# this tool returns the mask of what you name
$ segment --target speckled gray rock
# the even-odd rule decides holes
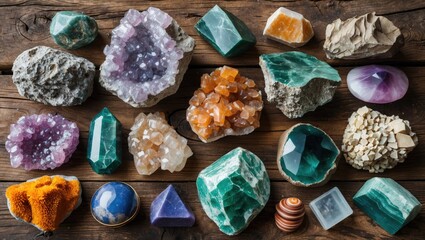
[[[95,68],[94,64],[84,58],[78,57],[66,52],[43,46],[38,46],[25,51],[18,56],[14,62],[13,67],[13,82],[17,87],[20,95],[32,100],[38,102],[54,106],[72,106],[81,104],[90,96],[93,90],[93,85],[95,72]]]

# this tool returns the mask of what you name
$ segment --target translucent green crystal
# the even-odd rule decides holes
[[[217,5],[216,5],[202,17],[195,26],[195,28],[200,35],[202,37],[207,41],[222,55],[226,57],[230,57],[240,55],[248,49],[256,44],[256,39],[245,23],[229,12],[221,8]]]
[[[253,153],[242,148],[236,148],[223,156],[215,162],[200,172],[196,182],[200,201],[205,212],[218,226],[221,231],[229,235],[235,235],[243,231],[264,207],[268,200],[270,195],[270,181],[263,162]]]
[[[332,139],[324,132],[320,129],[308,124],[299,124],[288,130],[289,132],[282,146],[278,146],[281,148],[278,164],[280,165],[279,169],[288,177],[290,182],[301,186],[310,186],[319,184],[326,180],[330,175],[330,171],[336,169],[336,161],[340,153]]]
[[[421,209],[421,204],[410,192],[393,180],[389,178],[374,177],[374,178],[368,180],[355,195],[353,198],[354,203],[364,212],[385,230],[391,234],[394,234],[418,215]]]
[[[59,11],[53,18],[50,27],[50,33],[55,42],[60,46],[67,49],[76,49],[87,45],[93,41],[96,37],[98,33],[98,27],[96,21],[92,18],[84,14],[79,12],[69,11]]]
[[[300,87],[304,86],[313,79],[318,78],[326,79],[340,83],[341,79],[337,71],[325,62],[319,60],[315,57],[302,52],[292,51],[288,52],[267,54],[260,55],[260,59],[267,69],[272,79],[291,87]]]
[[[87,158],[93,170],[99,174],[111,174],[121,165],[121,139],[122,125],[110,111],[105,107],[102,111],[95,116],[91,122],[89,132],[88,145]]]

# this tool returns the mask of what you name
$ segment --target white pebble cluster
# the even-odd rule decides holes
[[[409,121],[400,119],[398,116],[387,116],[371,109],[365,106],[354,112],[348,120],[348,124],[344,132],[342,150],[346,161],[355,168],[367,170],[372,173],[382,172],[386,169],[391,169],[399,163],[404,162],[408,154],[418,143],[418,139],[415,133],[411,131]]]

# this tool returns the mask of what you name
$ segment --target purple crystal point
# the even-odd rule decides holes
[[[393,102],[402,98],[406,94],[409,84],[408,78],[404,72],[392,66],[370,65],[359,67],[353,69],[348,73],[347,80],[348,87],[351,93],[360,100],[371,103],[376,103],[380,104]]]
[[[163,192],[159,194],[151,204],[150,219],[152,225],[159,227],[190,227],[194,225],[195,221],[195,217],[191,209],[185,205],[172,185],[169,185]]]
[[[5,143],[6,149],[10,154],[11,165],[15,168],[22,167],[26,170],[31,170],[38,169],[43,170],[56,168],[69,161],[72,154],[76,149],[79,142],[79,129],[75,123],[69,121],[60,115],[42,114],[38,115],[22,116],[16,123],[11,125],[9,134]]]
[[[112,32],[111,44],[105,47],[104,52],[106,59],[101,68],[100,81],[101,85],[126,102],[135,107],[148,107],[153,105],[165,97],[175,93],[179,86],[185,72],[190,61],[194,45],[194,40],[186,34],[168,14],[154,7],[150,7],[147,11],[140,12],[131,8],[121,20],[119,25]]]

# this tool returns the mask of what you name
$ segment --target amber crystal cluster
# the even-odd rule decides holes
[[[263,104],[261,93],[258,89],[254,81],[239,75],[239,70],[225,66],[215,70],[210,74],[204,74],[201,78],[201,87],[195,91],[194,96],[189,100],[190,106],[187,111],[187,119],[190,124],[192,129],[199,137],[204,142],[211,142],[228,135],[242,135],[251,133],[256,128],[260,126],[260,117]]]

